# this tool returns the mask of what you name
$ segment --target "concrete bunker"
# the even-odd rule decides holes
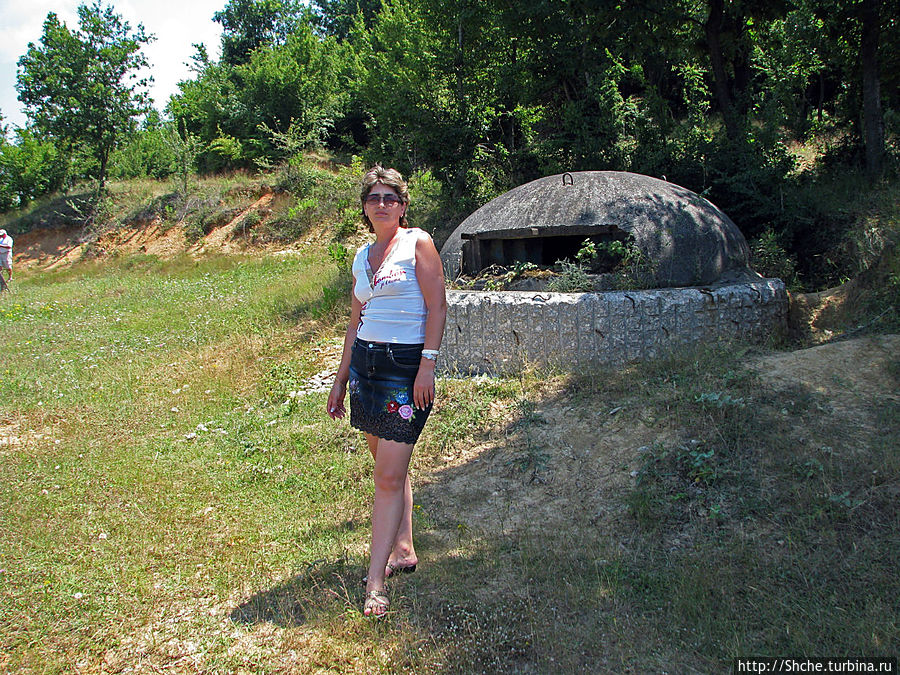
[[[597,243],[614,240],[631,240],[654,266],[655,286],[659,288],[708,284],[727,281],[760,279],[748,266],[749,250],[744,237],[731,219],[706,199],[687,189],[656,178],[627,172],[585,171],[545,177],[517,187],[485,204],[462,222],[443,245],[441,253],[446,275],[452,280],[463,274],[473,276],[492,265],[508,266],[515,262],[530,262],[547,267],[564,258],[572,258],[586,238]]]
[[[678,345],[727,338],[759,341],[785,330],[788,302],[783,281],[763,278],[749,267],[749,249],[743,235],[727,215],[698,194],[660,179],[623,172],[598,171],[569,173],[542,178],[509,191],[481,207],[460,224],[440,250],[447,279],[477,274],[493,265],[507,267],[526,262],[547,267],[564,258],[572,259],[584,242],[631,241],[652,264],[654,289],[574,293],[553,293],[545,291],[450,291],[443,361],[447,369],[465,372],[514,372],[527,364],[550,365],[571,369],[618,364],[657,356]]]

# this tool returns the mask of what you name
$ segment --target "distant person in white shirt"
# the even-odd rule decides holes
[[[7,276],[7,280],[11,280],[12,272],[12,256],[13,240],[4,229],[0,229],[0,276],[5,269]]]

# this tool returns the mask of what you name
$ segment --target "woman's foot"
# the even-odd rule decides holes
[[[373,590],[367,592],[364,604],[363,612],[366,617],[380,618],[386,615],[389,607],[389,602],[387,593],[383,590]]]
[[[385,572],[385,579],[395,575],[403,573],[411,573],[415,571],[417,566],[417,560],[410,561],[408,560],[402,561],[397,560],[388,562]]]
[[[396,560],[388,562],[385,569],[385,579],[403,573],[411,573],[415,571],[417,566],[417,560],[413,559],[414,560]],[[362,583],[367,584],[368,582],[368,575],[362,578]]]

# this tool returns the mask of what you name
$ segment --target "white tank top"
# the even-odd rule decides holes
[[[416,243],[422,230],[418,228],[401,228],[398,232],[398,239],[376,272],[371,273],[368,261],[369,245],[361,247],[356,254],[352,267],[354,282],[354,295],[363,304],[357,334],[358,339],[375,342],[419,344],[424,342],[427,310],[416,275],[415,264]]]

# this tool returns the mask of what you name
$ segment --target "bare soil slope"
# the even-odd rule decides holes
[[[221,226],[215,227],[203,237],[190,244],[186,239],[183,223],[165,222],[158,218],[148,221],[136,221],[126,226],[109,230],[96,237],[88,237],[81,228],[60,229],[40,228],[18,236],[15,242],[14,265],[25,269],[50,270],[75,263],[87,256],[102,257],[109,254],[145,254],[167,259],[183,253],[198,256],[208,253],[235,253],[247,249],[245,241],[235,235],[247,214],[253,211],[262,212],[268,208],[274,197],[272,192],[264,194]]]

